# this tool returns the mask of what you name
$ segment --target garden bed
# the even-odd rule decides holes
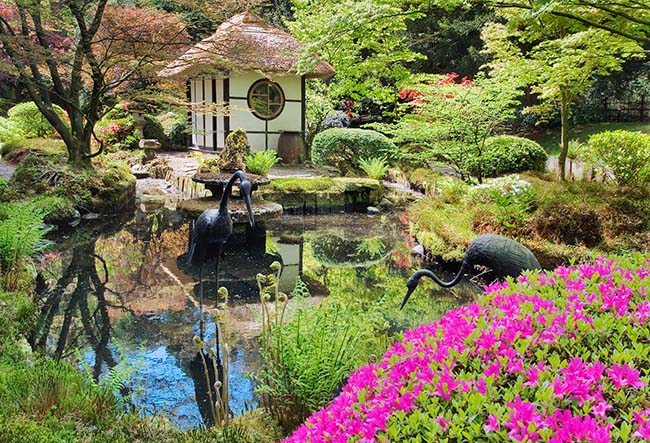
[[[350,376],[348,384],[329,406],[316,413],[285,442],[348,441],[567,441],[616,442],[650,438],[650,414],[648,410],[650,353],[646,345],[650,339],[648,289],[650,285],[650,261],[641,254],[609,260],[604,258],[576,267],[560,267],[551,274],[533,273],[520,277],[518,281],[490,286],[478,302],[449,312],[440,321],[405,332],[403,341],[395,344],[379,363],[363,367]]]

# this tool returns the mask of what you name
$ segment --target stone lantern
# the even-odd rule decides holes
[[[129,111],[132,116],[137,137],[140,139],[144,138],[143,130],[146,123],[144,116],[145,112],[145,107],[143,104],[135,102],[129,106]]]

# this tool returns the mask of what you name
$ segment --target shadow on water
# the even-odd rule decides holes
[[[110,368],[128,368],[128,380],[123,393],[131,406],[142,413],[168,416],[177,427],[185,429],[212,424],[204,366],[192,338],[197,334],[207,343],[214,343],[216,330],[211,314],[217,300],[213,265],[208,264],[204,270],[205,315],[200,304],[198,270],[185,264],[190,223],[173,211],[163,210],[155,213],[140,213],[126,219],[103,219],[73,231],[55,233],[56,248],[45,254],[41,264],[40,317],[30,341],[34,347],[59,359],[80,359],[90,368],[94,379],[100,379]],[[403,294],[405,280],[417,264],[411,261],[409,241],[401,233],[396,223],[366,216],[329,215],[325,216],[283,216],[252,232],[234,236],[224,249],[219,281],[230,293],[226,319],[221,329],[229,348],[230,407],[235,416],[259,405],[249,374],[255,374],[261,364],[258,346],[260,308],[255,277],[258,272],[270,273],[269,265],[276,260],[283,264],[280,291],[291,292],[299,276],[315,299],[330,293],[372,299],[387,293]],[[477,290],[467,283],[451,296],[449,291],[437,292],[429,286],[422,290],[456,305],[466,301]],[[394,333],[412,325],[390,319],[389,331]],[[432,302],[420,293],[420,305],[425,312]],[[210,385],[216,380],[212,364],[208,363]]]

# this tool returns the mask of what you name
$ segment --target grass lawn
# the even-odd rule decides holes
[[[623,130],[632,131],[639,131],[650,134],[650,122],[607,122],[603,123],[595,123],[578,126],[569,130],[569,140],[578,139],[586,142],[590,135],[605,131]],[[561,135],[560,128],[555,128],[542,134],[538,134],[530,137],[536,141],[547,150],[550,155],[558,155]]]

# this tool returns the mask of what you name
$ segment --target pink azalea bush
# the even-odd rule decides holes
[[[315,413],[284,442],[339,442],[446,441],[593,442],[600,443],[650,440],[650,302],[647,296],[650,286],[650,259],[640,255],[614,259],[601,258],[592,264],[557,268],[554,272],[524,275],[517,282],[491,285],[478,302],[449,312],[437,322],[404,333],[404,340],[395,344],[379,363],[363,367],[351,375],[348,384],[329,406]]]

